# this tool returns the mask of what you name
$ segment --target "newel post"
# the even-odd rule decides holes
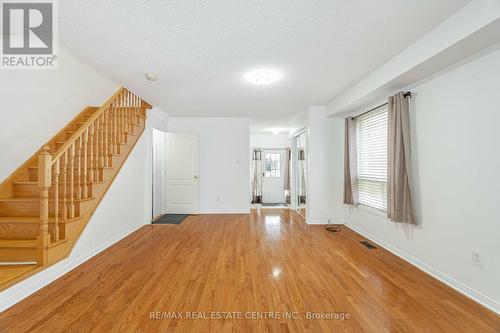
[[[52,157],[49,151],[49,147],[44,145],[38,159],[38,185],[40,189],[40,222],[39,231],[37,239],[37,261],[38,265],[46,265],[48,262],[48,249],[50,241],[50,237],[48,232],[49,210],[49,189],[51,186],[51,177]]]

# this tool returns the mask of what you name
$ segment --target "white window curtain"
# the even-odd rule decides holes
[[[252,190],[252,203],[262,203],[262,151],[259,149],[253,149],[252,154],[252,184],[251,182]]]
[[[297,187],[298,203],[301,204],[305,204],[306,202],[307,188],[306,189],[307,184],[306,175],[306,158],[305,153],[306,155],[305,149],[302,148],[298,150],[298,157],[297,155],[298,163],[298,185],[297,183],[298,189]]]
[[[284,175],[284,186],[285,202],[290,205],[290,174],[291,154],[291,149],[287,148],[288,149],[285,149],[284,172],[283,177]]]

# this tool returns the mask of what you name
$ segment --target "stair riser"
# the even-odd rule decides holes
[[[4,239],[36,239],[38,235],[39,231],[39,223],[0,223],[0,233]],[[60,238],[64,238],[65,223],[59,223],[59,232]],[[54,232],[54,224],[49,222],[49,232],[53,238]]]
[[[24,202],[10,201],[4,201],[0,203],[0,212],[2,212],[2,216],[23,217],[31,217],[40,215],[40,201],[28,201]],[[75,216],[79,216],[80,210],[80,205],[79,201],[74,203],[75,211]],[[54,215],[54,202],[49,202],[49,215],[52,216]],[[62,201],[59,204],[59,211],[62,212]],[[68,205],[69,208],[69,202]]]
[[[7,262],[12,261],[16,262],[25,261],[36,261],[36,248],[0,248],[0,262]]]
[[[15,197],[32,198],[39,197],[40,193],[40,188],[35,184],[13,184],[13,192]],[[93,184],[87,184],[87,197],[92,197],[93,191]],[[49,196],[54,197],[55,190],[55,186],[52,186],[49,190]],[[64,187],[62,184],[59,184],[59,196],[62,196]],[[67,194],[71,193],[70,192],[70,188],[69,183],[66,187]],[[77,192],[77,186],[75,183],[74,191]],[[82,196],[83,194],[83,187],[82,189]]]

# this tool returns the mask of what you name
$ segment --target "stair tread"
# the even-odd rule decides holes
[[[37,245],[37,240],[35,239],[0,239],[0,248],[27,248],[36,247]],[[68,241],[67,237],[66,239],[61,239],[57,241],[53,241],[52,240],[48,247],[54,247],[64,243]]]
[[[0,285],[7,283],[20,276],[25,274],[30,271],[38,267],[37,266],[36,264],[27,264],[25,265],[0,265]]]
[[[31,217],[29,216],[23,217],[25,216],[18,217],[20,216],[0,216],[0,223],[39,223],[40,219],[39,217],[35,216]],[[75,221],[79,219],[79,217],[74,217],[76,218],[68,219],[65,221],[60,218],[58,222],[61,223],[66,223]],[[54,217],[49,217],[49,223],[53,223],[54,221]]]
[[[36,247],[37,242],[36,239],[0,239],[0,247],[8,247],[13,248],[11,247],[20,248],[25,248]]]

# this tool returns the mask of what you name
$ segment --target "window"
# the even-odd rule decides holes
[[[280,172],[281,172],[280,153],[266,153],[265,156],[265,168],[264,177],[269,178],[277,178],[281,177]]]
[[[387,211],[387,155],[388,117],[387,106],[383,106],[356,118],[357,148],[357,164],[359,203],[384,211]]]

